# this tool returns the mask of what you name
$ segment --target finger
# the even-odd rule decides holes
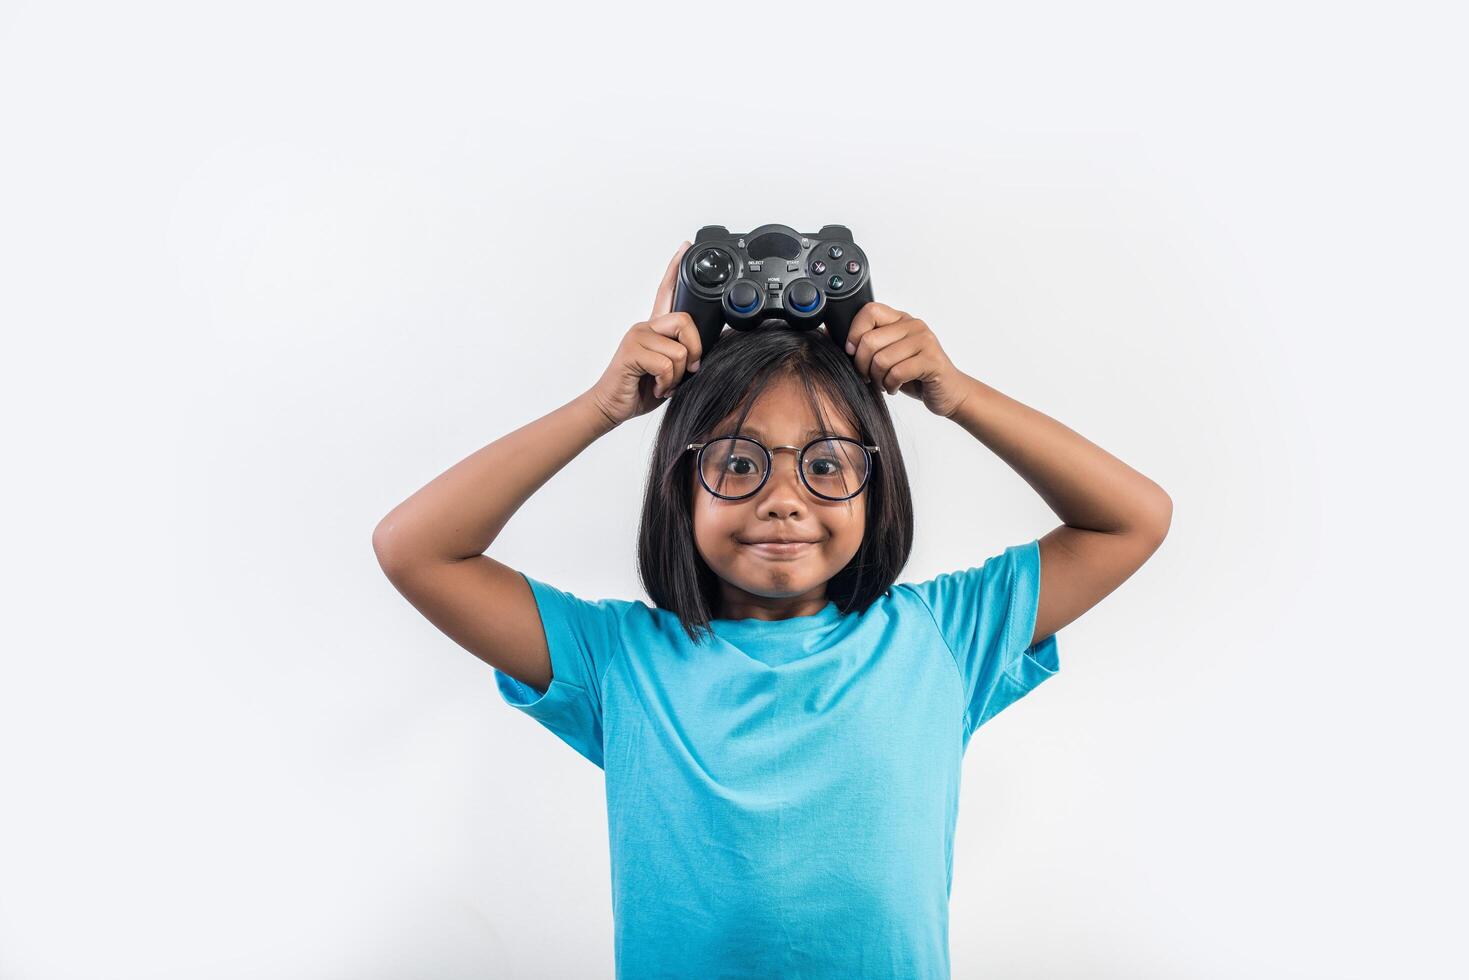
[[[873,360],[879,351],[891,344],[902,339],[910,333],[909,324],[913,321],[904,319],[869,328],[858,343],[853,364],[859,375],[870,380],[875,379]]]
[[[894,394],[903,383],[921,376],[926,368],[921,356],[924,346],[921,338],[909,336],[890,344],[878,351],[873,360],[872,375],[889,395]]]
[[[671,310],[674,297],[675,286],[678,276],[679,263],[690,245],[689,241],[683,241],[667,268],[657,291],[650,319],[666,314]]]
[[[678,386],[686,372],[689,353],[678,340],[655,334],[649,334],[640,339],[644,350],[657,354],[662,359],[657,362],[662,364],[667,360],[667,366],[661,368],[654,376],[654,393],[661,397]]]
[[[640,336],[638,340],[645,350],[651,351],[667,361],[667,367],[662,369],[655,374],[655,394],[661,396],[677,386],[686,373],[689,356],[687,348],[678,340],[655,331],[649,331]]]
[[[861,308],[854,317],[849,327],[847,335],[847,353],[854,356],[863,336],[873,328],[902,319],[907,315],[891,307],[871,300]]]
[[[676,371],[676,363],[667,351],[652,345],[656,342],[656,336],[640,340],[637,348],[633,353],[633,359],[642,374],[649,376],[653,382],[653,393],[659,398],[671,387],[670,380]]]
[[[650,326],[660,334],[675,338],[688,350],[688,366],[691,371],[697,371],[702,355],[702,338],[692,317],[686,312],[681,311],[667,314],[648,322]]]

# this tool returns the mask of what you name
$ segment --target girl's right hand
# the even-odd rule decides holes
[[[684,241],[675,253],[658,288],[650,318],[633,325],[622,339],[607,369],[588,394],[614,425],[652,411],[682,380],[688,371],[696,370],[702,354],[702,343],[697,327],[688,313],[671,311],[680,260],[692,243]]]

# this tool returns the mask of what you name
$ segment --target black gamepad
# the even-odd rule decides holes
[[[811,329],[824,324],[829,337],[843,353],[852,318],[874,296],[867,258],[844,225],[826,225],[816,234],[802,234],[782,224],[765,224],[746,234],[732,234],[723,226],[704,226],[681,260],[672,310],[689,313],[697,326],[706,356],[717,342],[726,321],[734,330],[754,330],[771,320],[780,320],[790,329]]]

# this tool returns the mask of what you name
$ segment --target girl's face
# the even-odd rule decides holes
[[[691,472],[695,541],[699,554],[721,580],[721,602],[713,618],[775,620],[815,614],[827,604],[826,583],[849,563],[860,547],[864,535],[867,489],[844,501],[832,501],[812,494],[798,475],[796,452],[774,450],[774,446],[803,446],[816,436],[806,434],[821,427],[798,380],[791,377],[773,380],[751,407],[740,434],[758,439],[772,450],[772,468],[763,488],[740,500],[723,500],[706,491],[696,471]],[[859,435],[822,395],[822,407],[833,434],[859,439]],[[808,541],[791,554],[774,554],[751,544],[775,537]],[[737,411],[713,429],[715,435],[733,434]]]

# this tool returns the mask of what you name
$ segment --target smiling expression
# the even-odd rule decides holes
[[[714,618],[775,620],[818,613],[827,603],[826,585],[858,552],[865,530],[867,488],[848,500],[830,501],[812,493],[799,476],[794,452],[773,451],[771,472],[760,490],[740,500],[723,500],[707,492],[692,466],[694,540],[699,554],[720,579],[720,606]],[[788,376],[773,380],[751,407],[739,434],[755,437],[768,446],[805,446],[822,427],[799,380]],[[818,396],[827,422],[826,432],[862,441],[858,432],[824,396]],[[738,410],[712,429],[712,435],[733,434]],[[791,543],[762,543],[779,538]]]

